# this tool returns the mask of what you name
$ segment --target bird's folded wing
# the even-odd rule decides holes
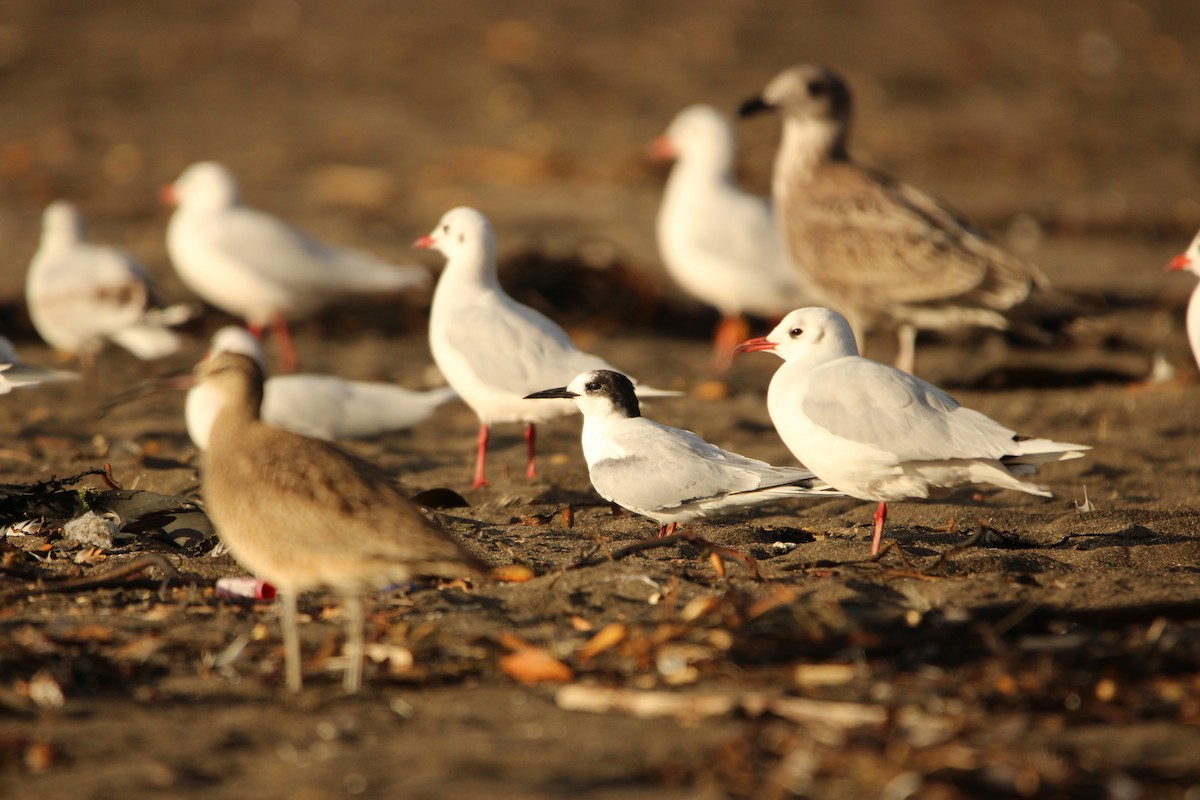
[[[459,353],[480,381],[496,389],[523,396],[531,392],[565,385],[583,371],[612,368],[602,359],[578,350],[559,326],[539,313],[512,301],[512,305],[495,303],[482,303],[464,307],[455,313],[457,321],[444,331],[447,343]]]
[[[687,503],[789,482],[780,480],[768,464],[722,450],[688,431],[661,426],[645,419],[644,424],[615,437],[614,444],[632,455],[599,461],[590,465],[589,472],[594,486],[605,498],[631,508],[650,509],[671,509]],[[629,442],[620,442],[626,436]]]
[[[833,362],[827,369],[818,368],[809,377],[800,410],[814,424],[840,438],[893,455],[897,463],[962,458],[997,458],[1014,451],[1014,432],[980,413],[960,406],[950,395],[920,379],[887,366],[863,359]]]
[[[356,550],[385,559],[410,560],[455,559],[461,551],[457,544],[447,537],[403,495],[387,473],[373,465],[343,453],[330,445],[275,430],[266,435],[250,435],[233,454],[225,447],[226,458],[219,464],[213,462],[207,472],[219,482],[240,481],[246,486],[253,486],[256,499],[247,497],[248,502],[271,503],[270,516],[281,521],[280,528],[297,531],[296,546],[337,556],[346,537],[354,537]]]
[[[828,180],[805,186],[804,203],[797,216],[802,220],[800,252],[812,252],[812,263],[820,281],[841,291],[854,292],[902,304],[970,301],[976,291],[988,296],[1004,294],[1008,306],[1024,298],[1031,281],[1038,282],[1041,272],[1002,251],[953,209],[922,191],[877,172],[841,164],[827,167]]]

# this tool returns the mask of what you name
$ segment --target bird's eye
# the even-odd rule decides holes
[[[449,233],[450,226],[447,224],[443,224],[442,228],[444,233]]]
[[[793,338],[797,338],[803,334],[803,329],[799,327],[795,327],[789,330],[789,335]]]
[[[585,386],[586,391],[599,391],[601,387],[599,382],[595,381],[590,381]]]
[[[818,80],[813,80],[808,83],[807,88],[809,95],[815,97],[819,97],[826,94],[828,91],[828,86],[826,82]]]

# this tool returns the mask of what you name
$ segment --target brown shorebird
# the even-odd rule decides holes
[[[225,399],[214,422],[203,464],[203,488],[207,511],[217,531],[239,563],[276,587],[282,601],[287,687],[294,691],[301,687],[297,614],[297,593],[325,586],[342,594],[346,611],[348,665],[343,686],[350,693],[361,687],[364,649],[362,595],[421,575],[452,578],[480,575],[482,566],[398,491],[386,472],[327,443],[266,426],[259,420],[263,375],[253,358],[226,352],[206,359],[196,366],[197,381],[217,391]]]
[[[846,150],[852,103],[849,90],[840,75],[820,66],[803,65],[789,68],[772,79],[760,95],[745,102],[738,111],[742,117],[775,109],[783,115],[783,135],[774,166],[773,195],[780,226],[792,259],[816,296],[848,317],[860,344],[866,331],[882,322],[897,326],[901,337],[897,365],[910,373],[914,367],[916,330],[974,326],[1007,329],[1006,311],[1026,300],[1033,287],[1048,288],[1048,280],[1038,268],[1006,253],[952,208],[918,189],[855,162]]]

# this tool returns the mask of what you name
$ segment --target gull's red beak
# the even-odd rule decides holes
[[[657,160],[670,160],[674,159],[678,156],[678,152],[666,135],[657,137],[650,142],[649,148],[651,156]]]
[[[413,243],[412,247],[419,249],[427,249],[433,247],[436,243],[434,239],[431,235],[424,235],[417,238]]]
[[[1187,269],[1192,264],[1190,259],[1185,252],[1184,254],[1180,254],[1171,259],[1164,271],[1179,271]]]
[[[757,337],[745,341],[737,345],[734,349],[734,353],[741,353],[761,351],[773,351],[776,347],[776,343],[768,340],[764,337]]]
[[[178,205],[178,196],[175,190],[174,184],[165,184],[159,189],[158,197],[161,204],[165,206],[172,207]]]

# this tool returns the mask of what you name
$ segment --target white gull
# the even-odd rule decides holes
[[[523,400],[527,394],[545,387],[563,385],[582,371],[613,368],[600,357],[580,351],[561,327],[535,310],[517,302],[505,293],[498,280],[493,229],[484,215],[472,208],[458,207],[446,213],[431,233],[418,239],[414,246],[435,249],[448,258],[433,295],[429,326],[430,347],[435,361],[450,385],[478,416],[480,427],[472,488],[486,486],[485,463],[491,424],[523,421],[527,446],[527,477],[535,477],[535,424],[577,412],[574,404],[564,399],[532,404]],[[641,397],[679,394],[638,386]]]
[[[726,372],[732,359],[732,348],[749,334],[743,315],[749,313],[777,319],[790,310],[811,301],[801,287],[800,278],[785,251],[769,203],[762,197],[743,191],[735,181],[736,136],[729,119],[710,105],[698,104],[681,110],[654,144],[656,156],[676,159],[666,185],[657,218],[657,243],[667,273],[689,295],[718,310],[722,317],[714,336],[714,367]]]
[[[68,201],[55,201],[44,210],[40,244],[30,264],[26,285],[26,299],[31,321],[42,339],[58,350],[79,356],[86,372],[93,375],[95,354],[108,342],[116,343],[143,360],[156,359],[177,351],[182,340],[166,326],[183,323],[193,312],[186,304],[159,310],[149,308],[151,292],[146,272],[130,254],[118,249],[86,242],[84,220],[78,209]]]
[[[297,358],[286,320],[306,315],[346,295],[394,292],[429,281],[428,271],[416,266],[396,267],[361,251],[321,243],[281,219],[244,204],[236,179],[226,167],[214,162],[200,162],[189,166],[173,184],[163,188],[163,201],[177,206],[168,226],[167,249],[180,279],[203,300],[245,321],[256,336],[272,324],[279,339],[280,362],[286,372],[294,370]]]
[[[925,499],[931,491],[981,483],[1049,497],[1047,488],[1018,480],[1016,476],[1032,474],[1043,463],[1079,458],[1090,446],[1022,437],[981,413],[962,406],[944,391],[907,373],[860,356],[850,327],[843,315],[826,308],[802,308],[789,313],[769,335],[741,343],[737,352],[771,351],[784,360],[770,382],[767,408],[779,435],[798,460],[833,487],[852,497],[878,502],[871,554],[877,555],[890,501]]]
[[[425,391],[416,391],[388,383],[347,380],[333,375],[293,374],[270,377],[265,380],[261,417],[265,424],[317,439],[365,438],[412,427],[425,421],[439,406],[457,397],[452,388],[443,387]],[[185,420],[189,436],[198,449],[206,450],[213,422],[220,409],[222,394],[209,384],[198,383],[188,390],[185,405]],[[250,356],[262,367],[263,355],[257,340],[246,329],[228,325],[213,336],[207,358],[227,351]]]

